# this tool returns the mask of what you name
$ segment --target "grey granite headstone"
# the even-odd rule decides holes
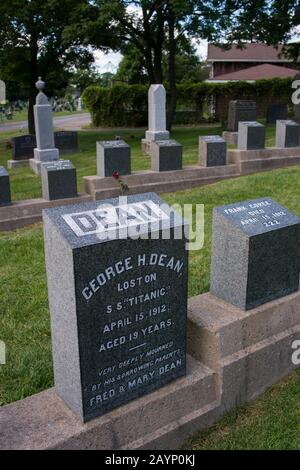
[[[150,151],[152,166],[152,171],[167,171],[178,170],[182,169],[182,145],[174,140],[162,140],[160,141],[152,141],[150,145]]]
[[[221,137],[217,135],[213,135],[209,136],[199,136],[199,164],[206,167],[226,165],[227,147],[226,141]]]
[[[148,122],[149,128],[146,132],[146,139],[150,141],[159,140],[169,139],[169,133],[166,129],[166,92],[164,86],[161,84],[154,84],[149,87],[148,93]]]
[[[78,135],[77,131],[56,131],[58,132],[54,132],[54,135],[55,147],[59,149],[60,153],[73,153],[78,152],[79,149],[78,144]]]
[[[24,160],[29,159],[34,157],[34,149],[36,146],[36,139],[35,135],[29,135],[24,135],[11,138],[12,150],[12,159],[15,160]]]
[[[227,131],[231,131],[234,132],[238,131],[238,123],[241,121],[255,121],[257,117],[256,114],[256,102],[248,100],[233,100],[229,102],[228,114]]]
[[[70,161],[66,160],[60,160],[58,161],[42,163],[41,167],[42,189],[43,198],[47,200],[52,200],[75,197],[77,196],[77,188],[76,169]]]
[[[111,141],[101,141],[97,142],[97,172],[98,176],[107,177],[111,177],[113,173],[117,172],[121,175],[127,175],[131,174],[131,152],[130,147],[125,141],[121,140],[115,140]]]
[[[57,148],[55,148],[53,126],[52,108],[48,101],[47,97],[43,92],[45,84],[39,76],[39,80],[36,82],[36,86],[39,91],[36,99],[36,103],[34,106],[34,115],[37,147],[34,150],[34,158],[30,160],[30,165],[32,169],[36,174],[40,174],[41,170],[41,162],[55,161],[59,160],[59,152]]]
[[[291,120],[277,120],[276,125],[276,147],[282,148],[291,147],[299,147],[300,131],[300,125],[295,122]]]
[[[265,148],[265,127],[261,124],[255,121],[248,122],[239,122],[238,135],[238,139],[237,148],[243,150],[252,150],[261,149]]]
[[[288,116],[288,107],[287,103],[273,103],[275,104],[270,104],[267,109],[267,115],[266,122],[271,124],[271,123],[275,124],[277,120],[287,120]]]
[[[10,204],[11,203],[11,199],[10,184],[9,175],[6,169],[2,166],[0,166],[0,205]]]
[[[241,202],[215,208],[213,214],[212,266],[211,275],[211,293],[240,308],[246,310],[256,307],[267,302],[287,295],[298,290],[299,286],[300,254],[300,218],[294,215],[270,198],[261,198],[256,200]]]
[[[184,239],[174,238],[175,231],[182,230],[184,221],[153,192],[139,195],[45,210],[43,214],[44,220],[45,249],[52,331],[52,345],[56,391],[83,421],[87,421],[144,394],[159,388],[186,373],[186,334],[188,257]],[[166,231],[169,225],[171,237],[166,237]]]

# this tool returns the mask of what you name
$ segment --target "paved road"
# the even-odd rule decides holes
[[[81,114],[76,114],[58,117],[54,117],[54,126],[61,129],[66,130],[81,130],[82,126],[86,125],[90,123],[90,113],[83,113]],[[6,131],[17,130],[27,128],[27,121],[15,122],[4,122],[0,121],[0,131]]]

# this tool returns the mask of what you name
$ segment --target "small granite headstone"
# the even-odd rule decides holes
[[[48,209],[43,212],[46,262],[52,331],[52,345],[56,391],[84,422],[161,387],[186,373],[186,333],[188,257],[184,238],[179,239],[177,231],[182,231],[184,222],[181,217],[152,192],[139,195],[85,204]],[[166,236],[169,226],[170,236]]]
[[[266,122],[270,124],[272,123],[272,124],[276,123],[277,120],[286,120],[288,117],[288,107],[287,103],[273,103],[268,106],[267,111],[267,118]]]
[[[212,135],[208,136],[199,136],[199,164],[206,167],[226,165],[227,147],[227,142],[221,137],[217,135]]]
[[[211,275],[211,293],[240,308],[246,310],[256,307],[267,302],[287,295],[299,289],[300,251],[300,218],[294,215],[270,198],[261,198],[254,200],[242,202],[215,208],[213,214],[212,268]]]
[[[162,140],[160,141],[152,141],[150,145],[150,151],[152,166],[152,171],[167,171],[178,170],[182,169],[182,145],[174,140]]]
[[[78,152],[79,149],[78,144],[78,133],[75,131],[58,131],[54,133],[54,135],[55,147],[58,148],[61,153],[67,153]]]
[[[29,159],[34,157],[34,149],[36,146],[36,139],[35,135],[21,135],[23,136],[19,136],[11,138],[12,150],[12,159],[15,160],[24,160]]]
[[[9,204],[11,203],[11,199],[10,184],[9,175],[6,169],[2,166],[0,166],[0,205],[4,205]]]
[[[256,102],[248,100],[233,100],[229,102],[228,115],[227,131],[231,131],[234,132],[238,131],[238,125],[240,121],[254,121],[257,119],[256,110]]]
[[[77,196],[77,186],[76,169],[70,161],[66,160],[60,160],[58,161],[42,163],[41,167],[42,189],[43,198],[47,200],[54,200],[75,197]]]
[[[248,122],[239,122],[238,135],[238,141],[237,148],[243,150],[252,150],[261,149],[265,148],[265,127],[261,124],[255,121]]]
[[[277,120],[276,125],[276,147],[280,148],[293,147],[298,147],[300,138],[300,125],[295,122],[291,120]]]
[[[97,172],[98,176],[107,177],[111,177],[113,173],[117,172],[121,175],[127,175],[131,174],[131,152],[130,147],[125,141],[121,140],[115,140],[111,141],[101,141],[97,142]]]

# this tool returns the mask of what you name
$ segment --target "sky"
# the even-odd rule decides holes
[[[100,73],[110,72],[115,73],[120,62],[123,56],[119,53],[115,53],[111,51],[107,54],[103,53],[103,52],[99,50],[94,53],[95,58],[95,62],[97,69]],[[202,59],[206,59],[207,55],[207,40],[202,40],[199,44],[195,44],[198,56]]]

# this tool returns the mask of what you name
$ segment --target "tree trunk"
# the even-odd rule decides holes
[[[37,91],[35,84],[38,78],[38,66],[37,62],[38,48],[37,42],[32,39],[30,46],[30,81],[29,96],[28,119],[28,126],[29,134],[35,134],[35,130],[34,115],[33,107],[36,99]]]
[[[169,59],[169,68],[168,73],[169,77],[169,94],[168,105],[167,126],[167,130],[171,131],[175,115],[176,109],[177,99],[176,76],[176,53],[175,30],[175,20],[171,11],[168,18],[168,37]]]
[[[162,46],[158,46],[154,51],[154,81],[153,83],[157,84],[161,84],[163,80],[162,63]]]

